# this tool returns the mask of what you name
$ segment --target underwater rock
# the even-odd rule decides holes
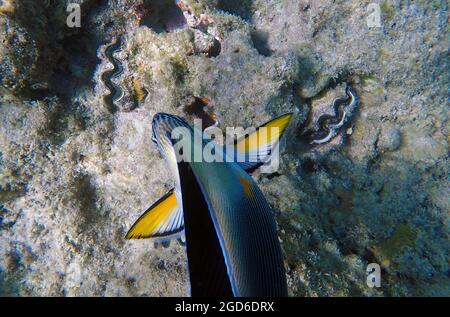
[[[384,127],[377,142],[377,147],[379,151],[383,153],[388,151],[391,152],[396,150],[400,147],[401,143],[401,133],[399,129],[394,127],[386,127],[385,129]]]
[[[61,94],[66,92],[61,91],[61,80],[71,84],[88,79],[92,75],[91,71],[92,63],[89,46],[93,36],[89,35],[84,27],[68,27],[66,22],[67,16],[67,8],[69,3],[75,3],[80,5],[80,14],[83,21],[98,7],[99,2],[95,0],[81,1],[58,1],[54,3],[50,1],[12,0],[4,3],[0,10],[0,28],[5,31],[0,33],[0,41],[4,44],[0,48],[0,83],[5,92],[33,99],[40,99],[55,93]],[[72,75],[68,78],[60,78],[60,72],[64,72],[65,76]]]
[[[209,57],[215,57],[219,55],[221,51],[221,45],[219,41],[213,36],[209,34],[206,34],[198,30],[194,30],[194,53],[203,53],[207,55]]]

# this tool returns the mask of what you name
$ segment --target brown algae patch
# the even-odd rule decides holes
[[[414,247],[417,237],[417,233],[410,225],[406,224],[400,224],[395,230],[392,236],[382,243],[377,248],[380,258],[381,256],[383,266],[389,267],[393,259],[397,256],[401,254],[406,247]]]

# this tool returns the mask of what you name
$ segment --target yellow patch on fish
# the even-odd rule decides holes
[[[243,187],[244,194],[249,198],[251,198],[253,195],[251,188],[251,182],[246,178],[242,176],[238,178],[240,182]]]

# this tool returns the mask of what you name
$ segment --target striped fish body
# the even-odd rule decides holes
[[[201,137],[202,132],[191,127],[181,118],[166,114],[157,114],[153,121],[153,136],[165,158],[178,159],[177,170],[178,187],[181,191],[186,237],[186,243],[192,296],[218,296],[223,295],[246,296],[287,296],[286,280],[281,250],[278,239],[273,213],[262,193],[252,178],[236,162],[213,162],[195,161],[197,151],[201,151],[208,141]],[[180,154],[175,152],[176,141],[171,138],[173,129],[182,127],[187,133],[182,141],[185,149],[192,147],[191,155],[180,159]],[[175,166],[172,161],[169,166]]]
[[[287,296],[286,281],[281,250],[278,239],[273,213],[266,200],[252,178],[235,163],[216,163],[192,163],[191,167],[209,208],[211,220],[221,247],[233,294],[237,296],[251,297],[256,296]],[[186,237],[188,243],[189,236],[187,232]],[[185,208],[185,214],[189,213]],[[192,212],[196,212],[194,207]]]

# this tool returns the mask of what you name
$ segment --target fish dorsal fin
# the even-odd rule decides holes
[[[257,128],[255,131],[238,139],[235,143],[234,161],[242,168],[249,173],[265,163],[270,157],[275,147],[279,142],[293,116],[293,113],[288,113],[271,120]]]
[[[168,239],[179,238],[182,234],[184,227],[184,223],[182,211],[178,203],[177,195],[175,190],[173,188],[162,197],[144,212],[144,213],[134,224],[128,232],[126,236],[127,239],[137,239],[156,238],[162,242]]]

